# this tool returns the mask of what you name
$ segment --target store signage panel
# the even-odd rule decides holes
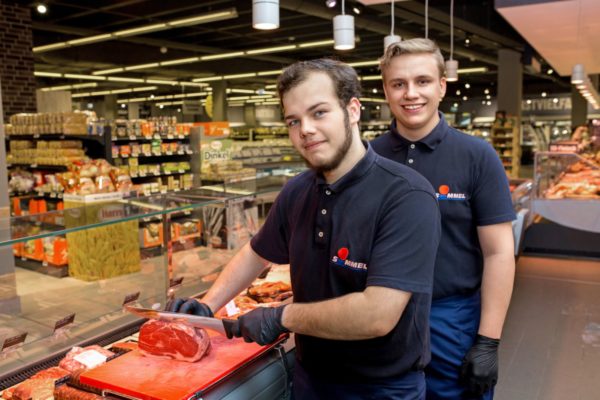
[[[563,141],[561,142],[556,142],[550,143],[549,147],[549,151],[552,152],[560,152],[575,153],[579,152],[580,148],[580,146],[579,142],[571,141]]]

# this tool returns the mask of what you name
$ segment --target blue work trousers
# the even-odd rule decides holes
[[[480,321],[481,299],[479,291],[472,295],[464,296],[453,296],[433,301],[430,315],[431,349],[432,356],[431,361],[425,370],[427,387],[427,400],[493,400],[493,388],[482,396],[474,396],[468,393],[459,380],[460,369],[463,359],[473,344],[476,337]]]

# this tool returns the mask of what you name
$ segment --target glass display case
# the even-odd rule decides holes
[[[534,212],[549,220],[570,228],[596,233],[600,233],[600,167],[594,160],[576,153],[550,152],[537,152],[535,158],[535,172],[532,207]]]
[[[186,297],[199,295],[206,291],[235,251],[256,233],[269,207],[289,176],[280,176],[223,186],[217,185],[169,194],[124,199],[114,194],[65,198],[65,209],[34,215],[0,219],[0,376],[0,391],[14,385],[38,371],[56,365],[73,346],[84,346],[92,344],[108,345],[136,333],[144,320],[124,311],[124,305],[131,304],[156,308],[163,308],[169,296]],[[276,378],[284,381],[280,367]],[[270,354],[281,362],[282,356]]]

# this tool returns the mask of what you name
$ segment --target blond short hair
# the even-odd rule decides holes
[[[392,62],[393,58],[407,54],[430,54],[434,56],[439,70],[440,78],[445,75],[445,66],[444,59],[438,46],[434,41],[424,38],[415,38],[394,43],[388,46],[383,56],[379,60],[379,66],[383,76],[386,70]]]

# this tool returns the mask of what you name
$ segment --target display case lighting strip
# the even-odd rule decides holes
[[[34,53],[40,53],[65,48],[106,41],[153,32],[182,27],[224,20],[238,17],[236,7],[199,15],[182,19],[173,20],[167,22],[148,25],[117,31],[110,33],[101,34],[40,46],[35,47],[32,49]]]

